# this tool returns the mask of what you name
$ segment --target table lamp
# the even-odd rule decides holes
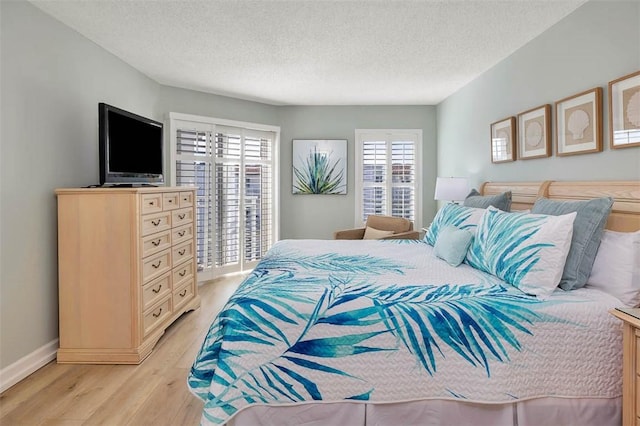
[[[438,177],[436,183],[434,200],[437,200],[453,202],[463,200],[465,199],[469,192],[468,183],[468,179],[464,177]]]

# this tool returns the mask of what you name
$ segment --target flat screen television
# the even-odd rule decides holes
[[[99,145],[100,185],[156,185],[164,182],[163,163],[163,123],[155,121],[104,103],[99,103]]]

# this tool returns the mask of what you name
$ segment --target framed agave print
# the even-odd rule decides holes
[[[517,150],[519,159],[529,159],[549,157],[551,152],[551,106],[547,104],[518,114],[518,145]]]
[[[492,163],[498,163],[514,161],[516,148],[515,143],[516,131],[515,133],[516,124],[515,117],[510,117],[494,123],[490,124],[491,136],[491,159]]]
[[[323,194],[328,195],[347,194],[347,140],[328,140],[315,139],[311,140],[293,140],[293,186],[292,190],[293,194]]]
[[[596,88],[574,95],[556,102],[556,155],[561,156],[597,152],[602,151],[602,115],[601,111],[602,97],[602,88]]]
[[[613,149],[640,146],[640,71],[635,72],[610,82],[608,86],[609,90],[609,113],[610,147]]]

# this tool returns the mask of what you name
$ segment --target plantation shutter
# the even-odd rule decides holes
[[[392,140],[390,144],[391,156],[392,177],[391,182],[391,210],[390,215],[404,218],[415,221],[415,161],[415,141],[411,140],[402,140],[400,137],[399,140]]]
[[[406,218],[414,222],[414,226],[419,226],[420,209],[419,198],[420,193],[419,166],[419,151],[421,140],[421,131],[401,130],[378,131],[374,130],[356,130],[356,171],[358,180],[356,182],[356,226],[361,226],[366,220],[369,215],[386,215]]]
[[[210,271],[213,266],[212,227],[212,179],[213,167],[211,155],[212,143],[212,126],[181,121],[176,123],[177,127],[175,134],[176,139],[175,184],[179,186],[196,186],[196,257],[198,272]]]
[[[240,230],[241,188],[241,129],[227,128],[220,126],[216,126],[214,147],[215,165],[215,207],[215,241],[216,253],[215,266],[219,268],[236,266],[240,264]]]
[[[216,267],[228,270],[241,263],[246,267],[260,260],[273,243],[273,181],[272,148],[274,140],[274,133],[224,126],[216,126],[215,143],[215,205]]]
[[[363,141],[362,153],[363,159],[363,170],[362,177],[363,181],[362,198],[362,222],[366,221],[367,216],[386,214],[387,196],[386,180],[388,159],[387,156],[387,144],[385,140],[371,140],[367,141]]]
[[[190,122],[186,120],[171,119],[173,151],[172,152],[176,185],[196,185],[198,189],[197,209],[198,267],[203,274],[199,280],[209,279],[226,273],[242,271],[250,268],[261,259],[276,239],[277,231],[274,206],[276,199],[274,175],[274,148],[277,141],[277,133],[240,127],[210,123]]]
[[[245,130],[244,166],[245,174],[244,206],[245,218],[245,261],[250,262],[260,260],[273,243],[274,228],[273,193],[273,133]]]

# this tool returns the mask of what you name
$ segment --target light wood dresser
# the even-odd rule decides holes
[[[137,364],[147,357],[168,326],[184,313],[201,306],[197,290],[195,248],[195,189],[187,187],[144,187],[136,188],[89,188],[57,189],[58,209],[59,319],[59,348],[56,359],[60,363],[120,364]]]
[[[626,312],[616,309],[610,311],[612,315],[616,316],[623,321],[623,426],[640,425],[640,315],[640,309],[630,309],[624,308]]]

